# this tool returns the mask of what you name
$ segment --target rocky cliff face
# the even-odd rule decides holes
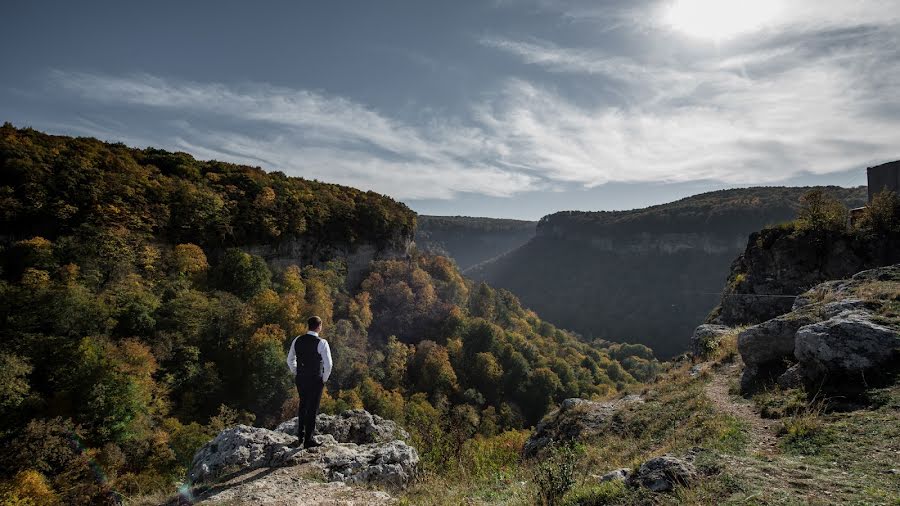
[[[701,194],[675,202],[636,210],[608,212],[560,212],[542,218],[531,241],[506,255],[466,271],[469,276],[512,291],[528,306],[550,321],[576,331],[587,337],[645,344],[664,358],[687,350],[692,330],[706,318],[710,308],[717,303],[721,286],[735,257],[743,251],[750,233],[767,225],[795,218],[799,198],[811,188],[746,188]],[[824,190],[850,205],[861,205],[865,200],[865,190],[830,187]]]
[[[272,244],[254,245],[241,248],[246,252],[260,256],[273,267],[285,267],[293,264],[303,266],[310,264],[320,266],[326,262],[337,259],[345,260],[347,267],[347,284],[352,286],[360,282],[367,271],[369,264],[375,260],[398,258],[403,258],[408,255],[413,243],[413,234],[399,231],[391,239],[382,244],[364,243],[351,245],[327,243],[310,238],[297,238]]]
[[[798,231],[790,227],[767,228],[752,234],[743,253],[734,262],[719,305],[708,318],[707,322],[734,326],[760,323],[791,311],[796,296],[825,281],[846,278],[863,270],[900,262],[900,237],[895,236],[873,240],[850,233]]]

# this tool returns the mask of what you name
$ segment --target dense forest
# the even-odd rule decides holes
[[[465,280],[449,258],[414,252],[372,262],[361,282],[350,282],[343,259],[298,259],[296,264],[272,265],[243,246],[302,239],[320,244],[373,244],[386,248],[412,232],[416,216],[404,206],[379,195],[226,163],[197,161],[188,155],[44,134],[6,124],[0,130],[0,237],[0,492],[9,501],[20,500],[10,490],[28,490],[34,504],[94,504],[115,502],[119,497],[169,489],[182,480],[195,450],[221,429],[240,421],[269,427],[296,414],[297,394],[285,364],[285,349],[312,313],[323,318],[336,365],[321,405],[326,413],[360,407],[403,423],[410,431],[427,469],[452,459],[466,439],[534,425],[554,403],[568,397],[600,398],[655,374],[657,366],[648,347],[587,341],[544,321],[507,291]]]
[[[453,259],[464,272],[471,267],[513,250],[524,244],[535,235],[536,222],[519,220],[455,216],[433,216],[419,215],[417,221],[416,244],[422,250],[447,256]]]
[[[793,219],[798,212],[800,197],[811,188],[763,187],[717,191],[694,196],[671,203],[630,211],[602,212],[560,212],[540,219],[535,239],[506,255],[467,271],[467,275],[510,290],[527,305],[552,322],[565,322],[567,327],[589,337],[600,336],[618,341],[641,343],[650,347],[660,356],[670,356],[686,351],[693,328],[703,322],[710,308],[717,303],[732,261],[744,250],[749,234],[767,225]],[[851,189],[828,187],[825,192],[852,207],[862,206],[866,200],[865,187]]]

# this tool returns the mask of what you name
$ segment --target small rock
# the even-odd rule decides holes
[[[609,472],[603,475],[599,479],[600,483],[611,481],[625,481],[628,477],[630,473],[630,469],[626,468],[621,468]]]
[[[717,347],[723,337],[733,332],[732,328],[727,326],[712,324],[704,324],[696,327],[691,338],[691,346],[692,352],[695,357],[702,357],[706,355]]]
[[[677,486],[686,486],[692,483],[697,477],[697,471],[692,463],[669,455],[664,455],[644,462],[635,473],[628,477],[627,482],[634,486],[640,486],[655,492],[664,492],[673,490]]]

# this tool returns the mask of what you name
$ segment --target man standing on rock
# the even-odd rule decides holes
[[[287,363],[291,373],[295,375],[295,381],[298,391],[300,400],[297,424],[297,435],[298,439],[294,446],[298,446],[302,440],[305,449],[320,446],[314,439],[316,419],[324,386],[331,372],[333,363],[328,342],[318,336],[322,329],[322,320],[317,315],[308,319],[308,332],[295,338],[291,344],[287,359]]]

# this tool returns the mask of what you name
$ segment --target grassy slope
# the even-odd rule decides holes
[[[690,362],[677,365],[642,392],[646,402],[623,411],[612,423],[606,436],[576,447],[575,484],[563,501],[567,504],[859,504],[900,504],[900,475],[895,471],[900,465],[900,384],[870,392],[873,404],[857,411],[828,413],[795,392],[772,391],[755,399],[756,404],[737,411],[710,397],[710,385],[723,381],[736,386],[740,369],[732,341],[713,361],[700,365],[705,370],[694,379],[689,375]],[[409,504],[534,504],[538,491],[533,479],[539,463],[517,461],[515,448],[502,449],[504,444],[481,441],[481,452],[471,451],[462,456],[459,468],[444,476],[426,478],[406,492],[402,500]],[[703,476],[692,488],[683,488],[672,494],[651,494],[615,484],[597,485],[597,476],[620,467],[633,467],[646,459],[667,452],[681,455],[698,446],[703,448],[695,461]],[[754,429],[757,421],[735,413],[748,412],[754,417],[763,403],[771,416],[779,411],[795,415],[767,422],[776,441],[773,447],[762,446]],[[735,396],[727,396],[724,402],[739,405],[750,402]],[[472,464],[479,458],[493,463]]]

